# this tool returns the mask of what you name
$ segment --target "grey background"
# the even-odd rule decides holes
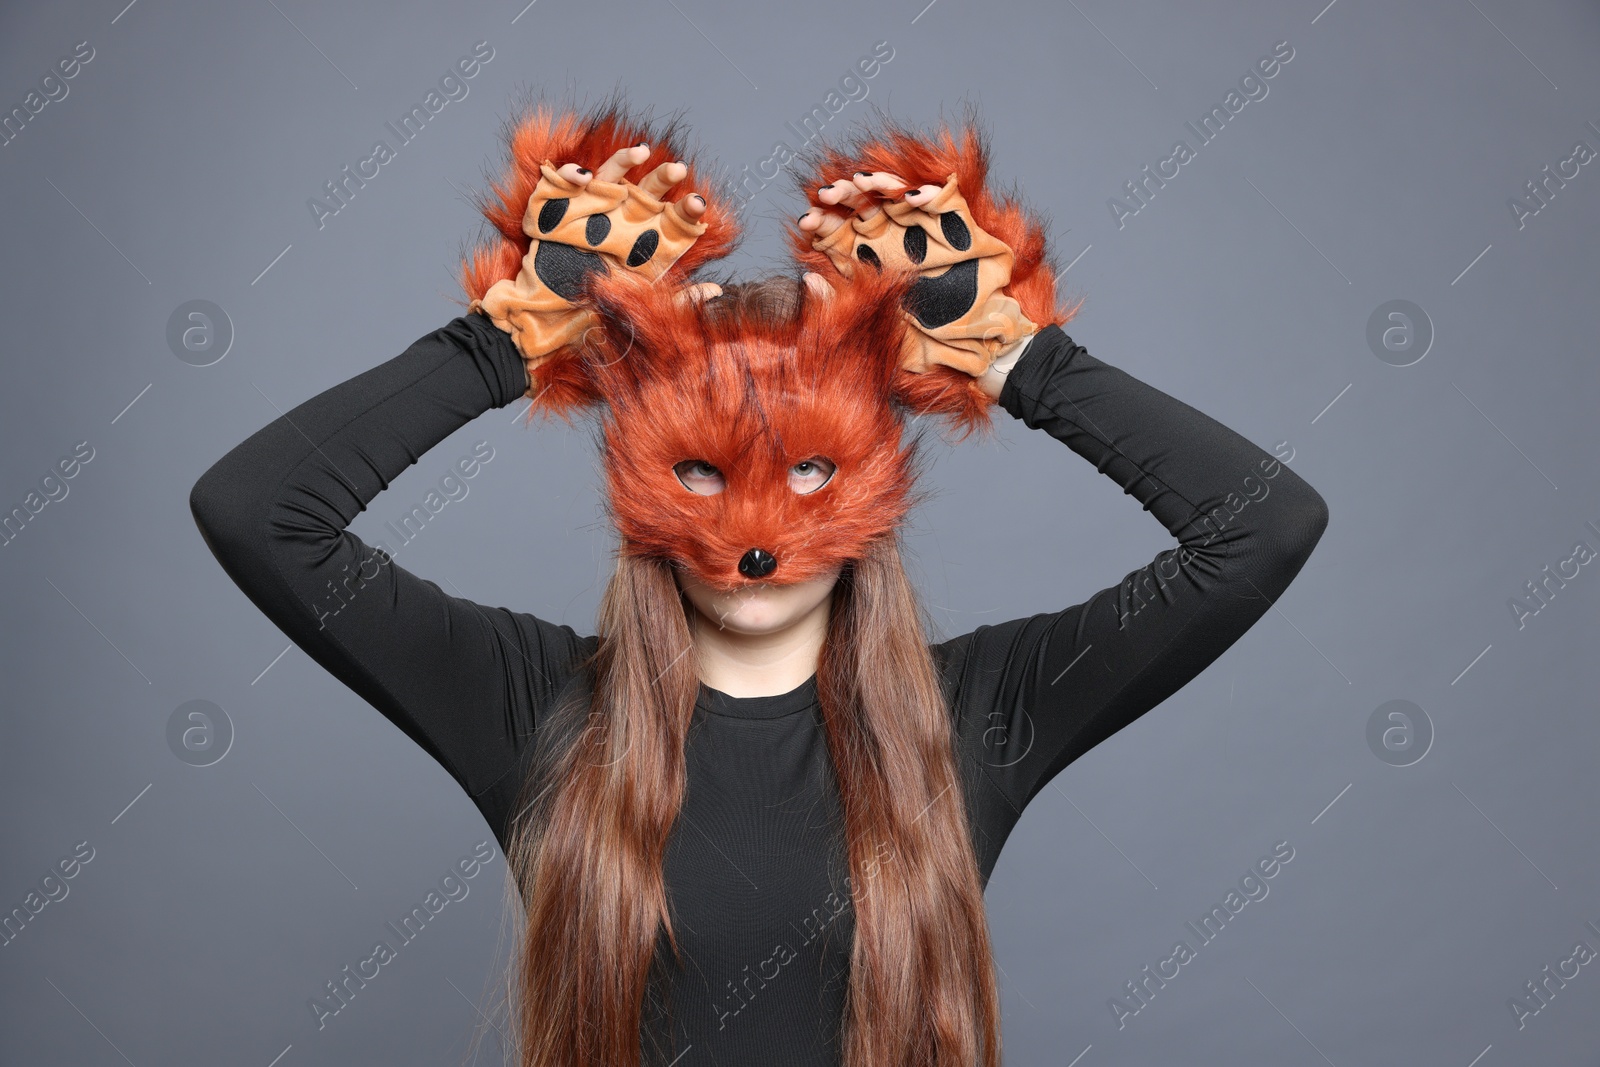
[[[0,555],[6,610],[0,792],[0,910],[9,911],[80,840],[96,855],[0,955],[0,1060],[7,1064],[448,1063],[463,1058],[495,954],[504,888],[501,856],[321,1032],[306,1002],[489,832],[464,793],[393,726],[287,643],[215,565],[190,519],[186,494],[205,467],[281,411],[384,360],[457,314],[456,256],[479,222],[464,196],[501,157],[499,124],[518,85],[573,86],[592,99],[617,84],[662,113],[683,106],[706,151],[733,170],[757,163],[877,40],[895,49],[867,98],[916,123],[976,99],[993,134],[995,170],[1051,214],[1065,292],[1089,298],[1069,332],[1095,353],[1291,459],[1331,505],[1331,526],[1308,566],[1271,613],[1191,685],[1061,774],[1025,813],[986,894],[1003,974],[1007,1062],[1019,1064],[1566,1064],[1591,1061],[1600,1045],[1600,963],[1589,965],[1520,1030],[1507,1000],[1600,926],[1595,629],[1600,567],[1589,565],[1520,630],[1507,602],[1582,540],[1600,547],[1594,320],[1600,161],[1587,165],[1520,229],[1506,201],[1581,140],[1600,150],[1600,15],[1592,3],[1430,0],[1426,3],[910,3],[334,4],[263,0],[234,5],[113,0],[110,4],[9,5],[0,19],[0,104],[9,112],[79,40],[96,55],[0,154],[5,256],[6,387],[0,391],[0,508],[16,507],[56,460],[87,439],[96,456]],[[933,499],[908,532],[916,578],[947,634],[1084,600],[1172,543],[1158,523],[1060,444],[1007,419],[994,443],[940,449]],[[515,408],[489,413],[422,458],[353,527],[371,539],[483,439],[496,457],[398,561],[460,594],[589,628],[610,561],[587,430],[513,426]],[[1296,850],[1270,887],[1121,1029],[1108,1003],[1279,840]],[[320,231],[305,204],[480,39],[495,58]],[[1282,39],[1295,55],[1225,130],[1120,229],[1106,205]],[[173,309],[194,298],[220,304],[238,334],[225,358],[203,369],[178,360],[164,339]],[[203,769],[178,760],[165,739],[173,709],[198,698],[224,707],[236,734],[225,758]],[[1367,348],[1367,318],[1393,298],[1420,304],[1437,333],[1425,359],[1396,368]],[[1422,761],[1396,768],[1368,749],[1368,717],[1395,698],[1421,706],[1436,733]],[[778,221],[801,210],[782,179],[751,203],[740,269],[778,264]],[[851,102],[828,127],[841,130],[868,108]]]

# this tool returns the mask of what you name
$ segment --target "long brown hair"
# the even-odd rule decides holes
[[[697,614],[677,588],[670,560],[618,550],[616,568],[598,607],[596,652],[581,668],[590,680],[540,724],[537,749],[510,836],[507,864],[523,897],[521,947],[512,969],[519,1067],[631,1067],[641,1062],[641,1025],[652,978],[665,963],[661,950],[677,953],[661,863],[685,790],[685,738],[700,686],[692,648]],[[835,587],[816,681],[825,737],[839,789],[856,923],[842,1045],[846,1067],[999,1067],[1000,1011],[980,879],[957,766],[951,714],[926,642],[927,617],[902,564],[899,532],[878,539],[845,565]],[[725,285],[723,301],[792,310],[798,303],[794,277]]]

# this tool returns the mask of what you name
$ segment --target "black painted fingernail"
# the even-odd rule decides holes
[[[802,222],[809,216],[809,212],[801,214],[798,218],[798,221]]]
[[[687,166],[686,161],[679,159],[681,160],[674,161],[678,164]]]
[[[704,197],[697,193],[695,194],[691,194],[693,199],[697,200],[704,204],[707,202]]]
[[[648,142],[646,141],[644,142],[639,142],[635,147],[648,147]]]
[[[820,190],[825,190],[833,188],[833,186],[830,182],[830,184],[826,185],[820,187]]]
[[[580,167],[577,170],[579,174],[588,175],[592,172],[589,169]]]
[[[860,171],[856,171],[854,176],[872,176],[874,172]]]

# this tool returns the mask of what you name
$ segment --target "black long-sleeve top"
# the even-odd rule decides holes
[[[443,766],[475,801],[503,847],[537,729],[566,686],[587,683],[582,666],[598,640],[528,613],[457,598],[384,558],[345,528],[384,487],[441,440],[481,414],[517,401],[529,386],[524,364],[510,338],[481,314],[468,314],[421,338],[401,354],[304,402],[234,448],[198,479],[191,508],[209,548],[247,597],[309,655],[381,712]],[[1236,641],[1277,599],[1308,558],[1328,522],[1325,501],[1304,480],[1250,441],[1187,405],[1095,358],[1055,325],[1034,336],[998,397],[1005,412],[1059,440],[1138,500],[1179,542],[1080,604],[978,629],[932,646],[953,718],[966,805],[984,885],[1024,807],[1063,767],[1182,687]],[[664,875],[685,964],[670,975],[670,1020],[646,1011],[644,1043],[678,1065],[836,1065],[853,927],[836,790],[822,732],[814,676],[785,695],[738,698],[703,686],[687,737],[687,793],[665,857]]]

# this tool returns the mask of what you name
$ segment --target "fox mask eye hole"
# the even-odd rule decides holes
[[[725,480],[719,469],[703,460],[691,459],[674,465],[673,470],[676,477],[690,491],[700,495],[714,495],[722,492],[725,486]]]
[[[674,474],[683,486],[698,495],[715,495],[723,491],[726,483],[722,472],[712,464],[700,459],[691,459],[680,462],[673,467]],[[795,463],[788,472],[788,486],[798,494],[805,495],[816,491],[829,482],[836,470],[836,465],[825,457],[817,456]]]
[[[824,457],[816,456],[795,464],[789,470],[789,482],[791,489],[802,495],[814,492],[829,482],[836,470],[836,464]]]

